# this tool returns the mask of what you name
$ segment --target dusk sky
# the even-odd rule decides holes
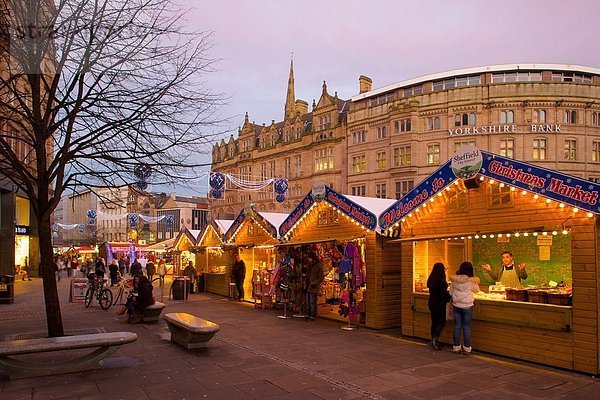
[[[358,93],[358,77],[362,74],[372,78],[374,88],[427,74],[462,68],[495,64],[518,63],[561,63],[600,67],[600,53],[598,49],[600,1],[514,0],[492,1],[410,1],[306,0],[300,1],[268,0],[256,1],[189,0],[185,4],[192,8],[186,16],[189,29],[214,32],[214,45],[209,56],[220,59],[216,67],[220,70],[205,77],[208,86],[229,96],[228,104],[220,112],[231,120],[224,128],[235,134],[246,112],[258,124],[282,120],[290,60],[293,51],[296,97],[311,103],[320,96],[323,79],[327,82],[329,93],[337,91],[340,98],[348,99]]]

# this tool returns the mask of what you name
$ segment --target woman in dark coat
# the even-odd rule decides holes
[[[431,315],[431,335],[432,339],[431,344],[434,349],[441,350],[438,339],[445,325],[446,319],[446,303],[449,301],[448,286],[446,279],[445,267],[443,263],[439,262],[433,265],[433,267],[427,282],[427,286],[429,289],[429,298],[428,305]]]

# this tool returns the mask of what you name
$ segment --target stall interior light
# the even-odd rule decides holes
[[[590,212],[586,214],[588,215],[587,216],[590,218],[594,217],[592,216],[594,215]]]
[[[506,186],[505,185],[504,183],[500,183],[500,185],[498,185],[502,188]]]

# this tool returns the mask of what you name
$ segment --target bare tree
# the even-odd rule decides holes
[[[50,216],[65,191],[77,192],[85,188],[112,187],[135,182],[134,168],[142,163],[152,171],[153,183],[173,183],[189,177],[198,165],[197,155],[204,152],[213,138],[205,133],[219,123],[216,112],[223,98],[207,89],[203,80],[216,62],[208,56],[212,41],[209,33],[185,31],[182,26],[183,10],[169,0],[15,0],[2,3],[0,38],[0,174],[28,195],[38,224],[44,292],[49,336],[60,336],[64,334],[52,260]]]

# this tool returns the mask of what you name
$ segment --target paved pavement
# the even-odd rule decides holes
[[[246,303],[233,303],[217,295],[195,294],[188,302],[167,300],[167,312],[189,312],[218,323],[222,327],[209,348],[189,351],[171,343],[166,325],[162,320],[156,324],[136,325],[122,325],[113,310],[103,312],[97,305],[88,310],[81,304],[68,304],[68,281],[63,279],[59,286],[65,330],[73,332],[114,331],[135,331],[140,338],[134,343],[124,346],[105,361],[102,370],[9,381],[5,373],[0,371],[0,399],[228,399],[377,399],[459,399],[470,400],[495,399],[573,399],[590,400],[600,398],[600,382],[587,376],[480,354],[468,356],[433,350],[425,342],[402,339],[397,331],[376,331],[362,328],[354,331],[341,331],[339,323],[322,320],[311,322],[295,319],[279,319],[280,310],[258,310]],[[16,281],[16,303],[9,305],[0,305],[0,339],[45,333],[45,319],[40,279],[29,282]],[[162,291],[156,290],[156,297],[160,299]],[[57,353],[47,353],[52,357],[58,357]]]

